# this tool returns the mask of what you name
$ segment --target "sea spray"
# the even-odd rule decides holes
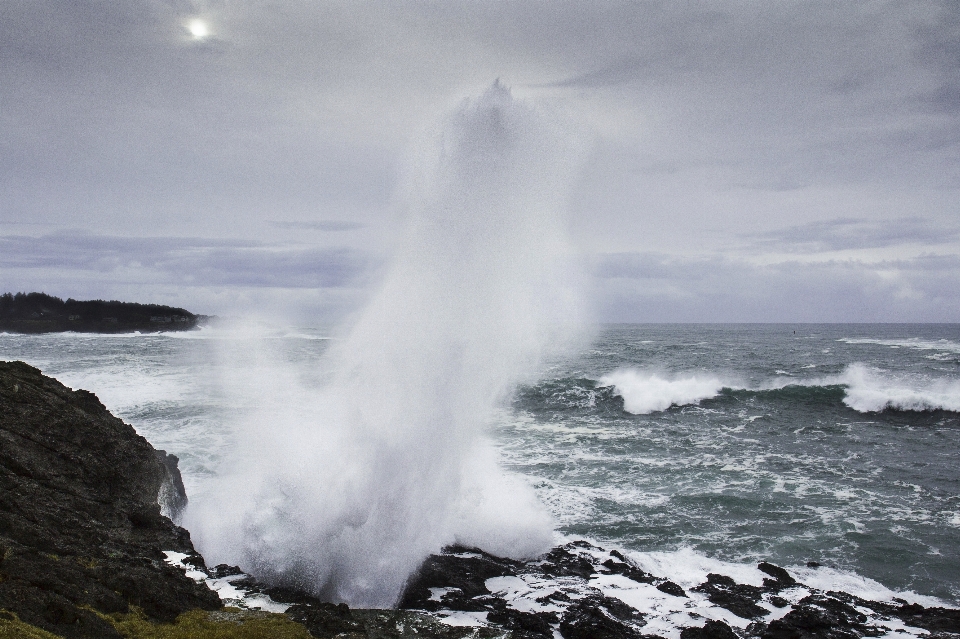
[[[600,378],[599,383],[604,386],[613,386],[618,394],[624,399],[624,411],[634,414],[646,414],[664,410],[674,405],[695,404],[701,400],[715,397],[725,385],[718,377],[710,375],[694,374],[688,376],[672,377],[659,374],[655,372],[628,368],[616,370]]]
[[[523,480],[503,474],[482,434],[495,410],[540,362],[578,334],[580,307],[561,215],[575,163],[569,141],[552,122],[517,100],[498,81],[478,99],[464,101],[415,155],[398,200],[410,223],[381,286],[348,333],[325,354],[330,379],[321,389],[308,391],[294,372],[264,355],[243,392],[255,394],[261,409],[248,415],[219,479],[194,498],[185,519],[207,561],[236,563],[265,581],[305,588],[325,598],[362,606],[392,606],[409,575],[428,554],[451,542],[474,544],[501,555],[528,556],[546,549],[552,541],[552,521]]]

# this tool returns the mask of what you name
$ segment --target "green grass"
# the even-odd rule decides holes
[[[305,627],[292,621],[284,615],[236,608],[225,608],[219,611],[194,610],[181,614],[173,624],[160,624],[149,621],[138,609],[126,614],[100,615],[115,627],[125,638],[134,639],[312,639]]]
[[[52,634],[37,627],[21,621],[15,613],[0,609],[0,639],[59,639],[56,635]]]

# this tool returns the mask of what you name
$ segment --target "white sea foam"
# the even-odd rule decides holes
[[[960,354],[960,343],[951,340],[943,339],[936,340],[916,338],[900,339],[845,338],[838,339],[838,341],[850,344],[873,344],[887,346],[893,348],[909,348],[919,350],[936,350],[940,351]]]
[[[717,396],[722,388],[758,390],[762,391],[783,389],[789,386],[815,387],[820,386],[846,386],[844,403],[858,412],[877,412],[889,409],[919,411],[937,410],[960,411],[960,379],[905,373],[893,373],[859,363],[847,365],[841,374],[807,379],[790,376],[784,371],[776,371],[778,376],[752,387],[722,380],[718,375],[707,373],[670,375],[630,368],[619,369],[600,378],[600,384],[614,386],[617,392],[624,400],[624,410],[634,414],[647,414],[674,406],[690,405]]]
[[[685,627],[703,627],[705,620],[719,620],[734,628],[745,629],[751,620],[740,617],[710,601],[707,595],[694,589],[705,581],[710,573],[728,576],[738,583],[761,586],[768,575],[759,570],[756,563],[742,563],[713,559],[689,548],[666,551],[625,553],[634,564],[647,573],[670,580],[684,588],[686,597],[678,597],[667,594],[648,583],[639,583],[624,576],[605,572],[601,564],[611,556],[601,548],[585,548],[581,546],[575,552],[595,566],[597,572],[587,580],[574,577],[552,577],[533,574],[492,578],[485,581],[487,589],[506,600],[510,608],[527,612],[552,612],[562,614],[563,607],[545,597],[560,590],[575,600],[598,592],[622,601],[643,614],[643,631],[670,639],[679,639]],[[787,567],[788,572],[801,583],[776,593],[793,605],[812,593],[839,590],[872,600],[893,602],[894,597],[926,606],[951,606],[936,598],[888,589],[876,582],[853,573],[827,568]],[[779,608],[764,598],[756,603],[765,613],[761,620],[767,624],[790,613],[791,606]],[[926,631],[905,626],[902,622],[876,618],[878,625],[892,630],[903,629],[909,637],[921,635]],[[571,539],[561,537],[560,544]],[[867,610],[868,617],[875,614]]]
[[[276,361],[267,342],[252,342],[229,355],[251,364],[223,372],[231,391],[260,404],[241,425],[242,435],[221,478],[193,498],[184,519],[203,554],[213,562],[236,563],[262,580],[306,588],[321,596],[361,606],[393,605],[408,575],[430,553],[455,540],[503,555],[522,556],[544,551],[552,541],[552,520],[523,480],[504,475],[481,435],[498,402],[549,353],[575,336],[580,307],[558,210],[563,206],[572,163],[566,141],[547,123],[498,84],[478,99],[463,102],[415,161],[400,200],[411,221],[381,288],[342,340],[334,340],[324,363],[333,378],[320,389],[311,388],[290,362]]]
[[[950,603],[935,597],[918,594],[912,591],[897,591],[886,587],[876,581],[850,571],[841,570],[823,566],[815,568],[804,566],[785,566],[795,579],[810,587],[825,591],[840,591],[872,601],[892,601],[897,598],[927,606],[933,606],[956,607]]]
[[[602,385],[614,386],[624,400],[624,410],[634,414],[645,414],[666,409],[673,405],[695,404],[701,400],[715,397],[726,384],[717,377],[711,375],[663,376],[655,372],[628,368],[617,370],[602,377],[599,381]]]
[[[686,589],[705,582],[709,573],[723,574],[732,578],[739,583],[761,586],[767,575],[758,569],[756,564],[721,560],[709,557],[691,548],[680,548],[672,551],[632,552],[626,553],[635,564],[646,572],[666,576]],[[841,570],[824,566],[815,568],[796,565],[785,565],[788,572],[799,582],[809,587],[824,591],[841,591],[873,601],[892,601],[897,598],[927,606],[937,606],[956,607],[950,603],[936,597],[921,595],[909,590],[903,591],[890,589],[875,581],[851,571]]]
[[[887,409],[922,411],[927,410],[937,410],[960,411],[960,380],[925,376],[896,375],[859,364],[853,364],[846,369],[840,379],[847,387],[844,403],[860,412],[877,412]]]

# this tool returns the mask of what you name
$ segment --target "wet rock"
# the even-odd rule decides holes
[[[797,585],[796,580],[783,568],[767,562],[759,562],[758,569],[773,578],[771,579],[765,578],[763,582],[764,589],[771,591],[777,592],[782,589]]]
[[[656,586],[657,590],[677,597],[688,597],[682,587],[675,583],[670,581],[666,581]]]
[[[680,635],[681,639],[739,639],[736,633],[724,622],[717,620],[708,620],[703,627],[688,627],[683,629]]]
[[[207,571],[210,576],[214,578],[222,578],[230,576],[241,575],[245,573],[238,567],[225,564],[220,564]]]
[[[408,582],[400,598],[398,608],[406,609],[434,611],[446,608],[461,610],[484,610],[488,607],[481,602],[470,602],[474,597],[490,594],[485,585],[485,581],[490,578],[516,575],[523,564],[511,560],[497,557],[476,549],[454,546],[444,549],[442,554],[430,556]],[[441,597],[438,602],[430,588],[455,589]]]
[[[616,561],[613,559],[609,559],[600,564],[610,572],[624,576],[632,580],[642,583],[653,583],[657,580],[653,576],[646,573],[632,564],[621,554],[616,551],[614,551],[609,554],[619,557],[620,561]]]
[[[354,619],[362,623],[365,629],[365,634],[359,636],[347,634],[337,635],[338,639],[499,639],[504,639],[504,630],[494,628],[479,628],[447,625],[421,613],[402,610],[376,610],[352,609],[351,613]],[[324,639],[333,635],[313,635]]]
[[[643,623],[644,615],[635,609],[618,599],[601,595],[599,596],[591,596],[582,600],[594,602],[604,609],[609,615],[623,621],[633,622],[642,625]]]
[[[619,588],[597,589],[596,557],[604,559],[603,550],[587,543],[571,543],[554,549],[541,558],[518,562],[464,549],[452,549],[454,553],[430,558],[409,589],[421,588],[420,609],[425,607],[423,599],[429,599],[433,609],[485,613],[491,631],[508,632],[513,639],[539,639],[550,636],[547,627],[567,639],[650,638],[643,633],[647,623],[677,623],[680,618],[651,609],[647,616],[621,600],[602,593],[615,594]],[[763,587],[741,584],[726,575],[709,573],[706,582],[691,590],[705,594],[710,603],[752,622],[744,629],[735,629],[716,619],[698,628],[676,628],[684,639],[751,637],[770,639],[848,639],[883,635],[883,621],[896,618],[909,626],[930,631],[929,639],[960,639],[960,611],[940,608],[926,608],[900,600],[894,603],[866,601],[844,593],[815,591],[794,606],[779,592],[801,585],[783,568],[763,561],[758,567],[767,576]],[[644,582],[653,584],[661,591],[680,596],[687,594],[680,586],[657,575],[648,575],[635,566],[623,554],[613,550],[601,565],[600,574],[621,574],[635,569]],[[528,587],[519,586],[515,599],[506,600],[500,595],[486,591],[485,580],[493,576],[520,576]],[[781,619],[770,621],[770,607],[780,608]],[[550,613],[536,612],[538,606],[549,607]],[[407,592],[404,599],[417,601]],[[691,610],[690,617],[700,616]]]
[[[548,612],[533,613],[520,611],[508,608],[488,613],[487,618],[488,622],[513,631],[513,639],[537,639],[542,638],[549,639],[553,637],[552,625],[558,623],[559,619],[556,613]]]
[[[559,602],[568,602],[572,601],[569,596],[561,591],[554,591],[554,592],[544,596],[535,599],[536,602],[542,604],[547,604]]]
[[[768,611],[755,604],[762,598],[762,590],[758,587],[742,584],[738,584],[730,577],[713,573],[709,573],[707,577],[708,581],[692,590],[706,594],[711,603],[724,608],[736,615],[748,619],[755,619],[766,615]]]
[[[295,604],[286,611],[287,616],[293,620],[305,626],[314,637],[333,637],[344,634],[350,634],[365,635],[364,623],[354,618],[347,604],[318,603],[316,604]]]
[[[380,610],[350,609],[344,604],[318,603],[294,605],[287,612],[287,617],[304,626],[312,636],[321,639],[492,639],[504,637],[504,631],[497,629],[450,626],[424,614],[401,610]]]
[[[638,630],[605,612],[597,600],[587,599],[578,602],[569,607],[564,614],[559,626],[559,633],[566,639],[638,639],[642,636]]]
[[[157,501],[160,506],[161,514],[171,519],[174,523],[179,524],[181,516],[188,502],[186,492],[178,466],[179,459],[175,455],[169,454],[163,450],[157,450],[156,454],[164,470],[164,475],[158,495]]]
[[[762,635],[762,639],[856,639],[879,636],[887,632],[875,626],[867,625],[868,617],[851,606],[835,598],[818,594],[803,598],[785,617],[771,622]]]
[[[924,608],[918,604],[908,604],[903,606],[893,614],[908,625],[925,629],[933,633],[950,633],[955,636],[960,636],[960,610],[937,607]]]
[[[15,612],[21,621],[65,637],[119,637],[116,631],[92,611],[125,613],[135,604],[151,619],[168,622],[180,613],[195,608],[211,610],[222,606],[216,594],[165,563],[163,549],[196,555],[187,532],[162,515],[156,500],[168,471],[155,449],[129,426],[111,415],[92,393],[71,390],[22,362],[0,362],[0,608]]]
[[[869,601],[843,592],[829,591],[827,595],[852,606],[856,606],[869,609],[887,618],[897,618],[908,625],[927,630],[933,633],[952,633],[960,636],[960,610],[937,607],[925,607],[919,604],[907,602],[901,599],[896,599],[897,604]]]
[[[574,545],[568,544],[567,546],[555,548],[546,555],[540,569],[546,574],[553,576],[575,576],[588,579],[597,572],[592,562],[586,558],[569,550]]]

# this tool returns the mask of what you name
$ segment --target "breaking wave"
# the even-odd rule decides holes
[[[895,374],[859,363],[847,366],[840,374],[807,379],[779,376],[754,386],[725,380],[719,375],[701,372],[668,374],[634,368],[618,369],[595,380],[583,378],[568,378],[545,381],[534,387],[522,388],[518,395],[518,407],[535,412],[554,411],[607,414],[622,411],[636,415],[644,415],[676,407],[699,404],[708,400],[722,401],[724,397],[740,397],[755,396],[794,402],[804,402],[820,405],[842,404],[861,413],[881,412],[887,410],[910,411],[941,411],[960,412],[960,380],[919,375]]]
[[[604,376],[598,381],[605,386],[612,386],[623,399],[625,411],[634,414],[646,414],[664,410],[674,405],[694,404],[704,399],[715,397],[727,385],[717,377],[706,375],[695,375],[671,378],[652,372],[648,372],[635,369],[621,369]]]
[[[843,401],[848,406],[859,412],[878,412],[889,409],[907,411],[932,411],[939,410],[960,412],[960,380],[952,379],[902,375],[893,375],[859,364],[848,366],[841,377],[846,387],[846,395]]]

